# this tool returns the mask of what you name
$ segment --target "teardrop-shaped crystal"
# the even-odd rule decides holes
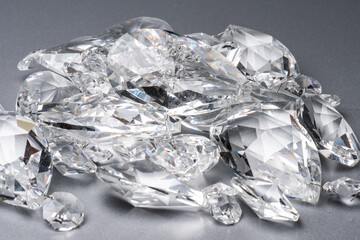
[[[76,94],[80,93],[80,90],[76,87],[74,83],[63,77],[55,73],[48,71],[40,71],[42,72],[37,72],[28,76],[19,91],[17,99],[17,111],[23,115],[31,116],[31,114],[41,110],[44,104],[49,103],[55,104],[60,102],[64,99],[72,96]]]
[[[0,200],[12,205],[35,209],[40,207],[45,199],[52,177],[52,167],[51,156],[48,151],[48,144],[41,131],[29,118],[21,116],[19,114],[11,112],[0,112]]]
[[[327,158],[338,162],[341,164],[352,167],[356,165],[360,160],[360,144],[351,127],[341,114],[330,104],[320,96],[313,94],[305,94],[298,100],[299,108],[299,117],[301,121],[308,130],[309,132],[316,141],[319,147],[319,152]]]
[[[356,204],[360,203],[360,181],[346,177],[343,177],[331,182],[326,182],[323,186],[323,190],[329,193],[337,198],[344,203],[350,205]]]
[[[258,82],[264,86],[271,88],[284,82],[289,77],[297,75],[299,71],[296,60],[289,50],[280,42],[269,35],[250,29],[233,25],[230,25],[224,32],[219,34],[218,37],[220,39],[221,43],[213,48],[220,52],[249,78]]]
[[[287,196],[308,202],[315,203],[318,201],[320,193],[321,175],[320,160],[316,145],[300,122],[289,113],[270,103],[261,103],[257,104],[239,104],[233,105],[229,108],[222,111],[214,121],[210,131],[212,138],[220,144],[222,159],[240,175],[245,175],[272,181],[277,181],[281,189]]]
[[[265,220],[278,222],[279,221],[291,221],[296,222],[299,218],[299,214],[295,208],[292,205],[286,196],[282,192],[275,183],[267,180],[238,177],[234,177],[231,182],[233,187],[239,192],[239,196],[246,202],[257,215],[260,218]]]
[[[97,177],[106,183],[110,184],[113,189],[118,193],[121,198],[136,207],[165,209],[192,210],[197,210],[203,207],[205,203],[205,200],[202,192],[195,189],[189,185],[180,181],[160,167],[150,161],[144,160],[140,160],[138,161],[121,162],[112,164],[104,165],[98,167]]]

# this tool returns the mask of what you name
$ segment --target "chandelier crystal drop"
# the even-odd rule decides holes
[[[119,198],[135,207],[174,210],[189,210],[209,213],[217,221],[229,226],[239,222],[242,215],[241,204],[247,204],[260,219],[277,222],[298,221],[299,214],[292,204],[293,200],[317,204],[322,190],[350,202],[359,195],[359,181],[347,177],[322,185],[322,174],[320,156],[352,168],[360,162],[360,144],[349,124],[336,108],[341,102],[339,96],[323,93],[320,82],[301,73],[297,62],[290,50],[272,36],[247,28],[231,25],[221,33],[213,36],[204,33],[178,34],[163,19],[140,17],[110,27],[99,35],[78,38],[55,47],[32,52],[17,65],[23,71],[40,67],[38,71],[29,75],[19,90],[15,112],[7,112],[0,107],[0,199],[6,203],[32,209],[43,207],[43,218],[57,231],[68,231],[77,227],[83,222],[84,210],[82,203],[72,194],[58,192],[47,196],[52,176],[53,166],[64,176],[92,174],[112,188]],[[221,164],[231,170],[226,174],[219,170]]]

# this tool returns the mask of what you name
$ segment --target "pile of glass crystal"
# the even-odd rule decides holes
[[[249,29],[231,25],[223,32],[215,36],[199,33],[184,35],[175,33],[165,21],[155,18],[141,17],[113,26],[98,36],[80,38],[54,48],[35,51],[23,59],[18,66],[20,70],[28,70],[39,64],[49,70],[32,73],[20,89],[17,102],[17,113],[2,113],[1,132],[1,197],[8,203],[35,208],[43,205],[51,178],[52,164],[64,175],[95,173],[98,178],[112,187],[122,199],[136,207],[187,210],[205,209],[217,220],[225,224],[235,224],[241,217],[240,199],[252,209],[260,218],[272,221],[298,221],[299,215],[288,198],[315,204],[319,199],[322,175],[319,155],[352,168],[360,161],[359,143],[350,126],[335,108],[341,101],[336,95],[323,94],[320,83],[313,78],[300,74],[295,58],[285,46],[271,36]],[[359,193],[359,183],[344,180],[327,184],[327,191],[336,194],[336,189],[346,185],[345,198]],[[11,117],[25,132],[11,132],[7,126]],[[18,134],[25,134],[20,146],[17,138]],[[14,187],[14,178],[22,188]]]

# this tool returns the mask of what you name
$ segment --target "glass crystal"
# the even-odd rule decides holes
[[[168,135],[172,131],[176,132],[180,131],[180,125],[168,118],[166,112],[149,104],[140,104],[126,98],[119,98],[111,95],[103,97],[100,95],[78,94],[66,99],[58,104],[46,104],[41,110],[33,114],[37,114],[37,120],[46,124],[60,128],[75,131],[82,135],[86,134],[90,138],[97,138],[112,135],[119,135],[124,137],[145,138],[151,138],[164,135]]]
[[[280,42],[269,35],[250,29],[233,25],[230,25],[224,32],[218,35],[221,42],[220,44],[213,47],[215,49],[220,52],[249,78],[258,82],[262,85],[271,88],[282,83],[287,80],[288,77],[296,76],[299,72],[296,60],[289,50]]]
[[[352,167],[358,163],[360,159],[360,145],[356,136],[349,124],[339,112],[330,104],[320,96],[312,94],[305,94],[298,100],[299,108],[299,117],[319,146],[319,152],[327,158],[338,162],[341,164]]]
[[[137,88],[137,95],[142,95],[141,100],[155,102],[169,109],[169,115],[181,117],[194,125],[198,125],[205,128],[209,126],[214,116],[222,108],[227,106],[235,101],[242,86],[247,80],[240,71],[233,66],[226,58],[207,45],[194,39],[157,29],[144,29],[125,34],[118,39],[109,51],[108,58],[109,67],[113,73],[110,79],[113,86],[118,84],[117,89],[126,90]]]
[[[219,159],[219,148],[213,141],[205,137],[191,134],[182,134],[171,137],[173,139],[160,141],[155,143],[155,150],[151,159],[156,164],[164,168],[171,173],[186,181],[192,178],[196,178],[202,173],[208,170],[217,164]]]
[[[42,66],[52,71],[64,76],[68,76],[64,70],[64,63],[75,63],[82,64],[82,57],[81,53],[87,49],[96,46],[105,46],[106,42],[100,38],[86,36],[86,37],[77,38],[69,42],[53,48],[47,49],[41,49],[27,55],[24,59],[20,61],[18,65],[18,69],[23,71],[28,70],[34,68],[37,64]]]
[[[308,202],[315,203],[318,201],[321,188],[321,172],[319,155],[315,144],[305,129],[298,120],[287,112],[270,103],[262,103],[258,104],[238,104],[234,105],[220,113],[214,121],[210,131],[212,138],[220,144],[222,159],[239,174],[248,176],[252,176],[263,179],[278,181],[280,187],[285,194],[293,198]]]
[[[159,29],[169,31],[173,31],[173,30],[169,24],[165,21],[161,19],[150,17],[139,17],[137,18],[131,19],[127,21],[124,23],[117,24],[112,26],[103,32],[99,37],[106,38],[112,37],[111,38],[116,40],[117,39],[126,33],[131,32],[133,32],[142,29]]]
[[[336,107],[340,105],[341,104],[341,100],[339,96],[332,94],[322,94],[320,95],[319,95],[322,99],[329,103],[331,106]]]
[[[51,194],[45,202],[42,208],[43,212],[43,219],[48,222],[48,223],[54,230],[61,231],[69,231],[80,226],[84,219],[84,207],[80,200],[76,198],[73,194],[64,192],[56,192]]]
[[[304,75],[301,74],[294,78],[290,79],[285,83],[283,84],[282,88],[283,88],[288,91],[297,95],[300,96],[305,93],[309,93],[320,94],[322,93],[322,87],[320,83],[315,79],[311,77]]]
[[[239,195],[256,214],[260,218],[265,220],[278,222],[279,221],[291,221],[295,222],[299,220],[299,215],[297,211],[276,184],[276,183],[269,181],[256,178],[254,179],[250,178],[234,177],[231,182],[233,187],[239,192]]]
[[[202,192],[195,189],[191,186],[176,179],[176,177],[171,175],[167,171],[148,160],[138,160],[140,161],[122,162],[98,166],[97,177],[104,182],[110,184],[113,189],[118,193],[121,198],[136,207],[165,209],[184,210],[197,210],[203,207],[205,203],[204,196]]]
[[[207,206],[210,210],[210,214],[218,221],[226,225],[231,225],[239,222],[242,214],[242,210],[240,206],[235,197],[237,193],[233,188],[225,184],[221,183],[217,183],[204,189],[203,190],[207,200]]]
[[[68,135],[68,132],[64,131],[56,131],[61,134],[52,138],[50,142],[50,149],[52,153],[53,161],[54,165],[59,172],[64,175],[69,175],[89,173],[95,173],[97,168],[96,166],[89,158],[85,153],[86,148],[88,143],[79,139],[78,137],[72,137]]]
[[[52,168],[51,157],[48,151],[48,144],[41,131],[34,122],[27,118],[12,112],[0,112],[0,199],[9,204],[33,209],[41,207],[47,193],[52,177]]]
[[[353,204],[358,203],[360,202],[359,198],[360,196],[360,181],[346,177],[343,177],[331,182],[326,182],[323,186],[323,190],[339,198],[342,202],[350,205]]]
[[[65,78],[55,73],[48,71],[40,71],[42,72],[37,72],[28,76],[19,91],[17,99],[17,111],[22,115],[26,115],[30,116],[32,112],[33,113],[41,110],[44,104],[49,103],[57,103],[61,102],[64,98],[70,97],[76,94],[80,93],[80,91],[72,82]]]

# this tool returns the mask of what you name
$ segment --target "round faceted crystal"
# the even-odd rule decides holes
[[[45,202],[43,206],[43,219],[48,222],[51,227],[55,230],[60,231],[69,231],[79,226],[83,222],[84,218],[84,209],[83,205],[73,194],[64,192],[56,192],[49,196],[49,197]]]
[[[152,158],[153,161],[164,168],[169,172],[176,175],[183,180],[188,180],[197,176],[211,168],[217,164],[219,159],[219,150],[217,145],[211,140],[205,137],[196,135],[186,134],[182,134],[173,137],[171,140],[159,142],[156,147],[155,153]]]
[[[50,184],[52,175],[52,170],[51,157],[47,150],[48,144],[39,128],[28,118],[24,117],[12,112],[0,112],[0,199],[9,204],[34,209],[39,208],[44,200]]]
[[[210,214],[212,215],[214,219],[226,225],[231,225],[237,223],[240,219],[242,214],[242,210],[240,206],[235,197],[237,193],[233,188],[222,183],[218,183],[208,187],[203,190],[207,200],[207,206],[210,210]]]

